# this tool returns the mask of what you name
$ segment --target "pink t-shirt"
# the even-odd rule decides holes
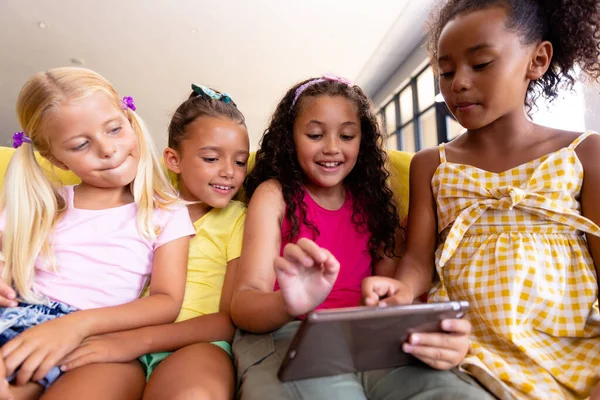
[[[56,273],[49,270],[47,261],[38,256],[35,266],[35,291],[51,299],[65,303],[79,309],[88,309],[120,305],[134,300],[139,297],[147,282],[151,273],[155,249],[164,244],[182,237],[195,235],[195,230],[192,224],[186,206],[179,206],[173,210],[156,209],[153,214],[153,219],[160,232],[157,238],[153,240],[145,238],[137,230],[137,205],[133,203],[118,207],[101,210],[87,210],[73,208],[73,186],[66,186],[65,193],[68,209],[56,226],[50,241],[57,268]],[[1,217],[0,230],[4,229],[5,220]]]
[[[306,225],[301,223],[297,239],[305,237],[315,241],[319,246],[328,250],[336,257],[340,264],[340,272],[330,294],[326,299],[317,309],[324,309],[359,306],[361,298],[361,288],[362,280],[372,274],[372,258],[368,249],[368,242],[371,237],[365,224],[364,227],[365,232],[360,232],[352,221],[353,207],[353,198],[348,192],[344,203],[339,210],[328,210],[317,204],[306,190],[304,190],[304,201],[306,205],[307,220],[315,225],[319,230],[320,234],[315,239],[315,232]],[[282,224],[282,233],[287,232],[291,225],[285,218]],[[281,246],[280,253],[282,256],[284,247],[288,242],[283,239]],[[302,222],[299,211],[295,213]],[[279,286],[276,281],[275,290],[279,290]]]

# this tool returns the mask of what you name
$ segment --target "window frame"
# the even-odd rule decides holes
[[[408,82],[397,91],[378,111],[383,125],[382,129],[386,142],[394,135],[396,135],[397,150],[405,151],[404,129],[408,126],[413,123],[413,133],[414,137],[415,151],[421,150],[423,145],[423,136],[421,120],[422,116],[435,108],[437,135],[438,144],[449,141],[448,118],[454,118],[444,102],[439,102],[435,101],[424,109],[420,109],[419,101],[418,82],[419,78],[432,66],[428,63],[411,76]],[[409,88],[412,92],[412,117],[406,121],[402,121],[401,114],[400,96]],[[395,111],[395,128],[393,132],[387,132],[387,120],[385,110],[394,103]],[[440,93],[438,80],[433,75],[435,93],[434,98]]]

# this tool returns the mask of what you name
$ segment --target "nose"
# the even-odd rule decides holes
[[[472,85],[471,74],[467,70],[467,68],[457,68],[452,83],[452,91],[456,93],[460,93],[466,91],[470,89]]]
[[[323,150],[324,154],[335,154],[339,153],[339,147],[338,138],[337,134],[331,134],[326,137]]]
[[[100,150],[100,154],[102,158],[110,158],[116,153],[117,149],[117,147],[113,140],[109,139],[111,138],[106,137],[106,138],[101,139],[99,148]]]
[[[223,163],[222,162],[219,172],[219,176],[225,178],[233,178],[234,170],[234,161],[227,161]]]

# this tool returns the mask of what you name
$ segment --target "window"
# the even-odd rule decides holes
[[[399,149],[410,152],[414,152],[438,143],[437,124],[435,117],[436,102],[435,104],[436,87],[435,78],[431,66],[427,65],[419,70],[417,74],[403,87],[393,97],[380,111],[384,116],[386,122],[384,131],[387,136],[387,145],[390,149],[394,145]]]
[[[423,134],[423,140],[422,147],[425,148],[433,147],[438,145],[437,124],[436,116],[436,112],[435,108],[431,108],[423,114],[421,118],[421,127]]]
[[[415,152],[417,149],[414,136],[414,127],[412,121],[402,128],[402,150],[409,152]]]
[[[455,138],[465,131],[465,127],[464,129],[453,117],[446,117],[448,122],[448,139],[451,140]]]
[[[378,114],[385,122],[383,131],[387,137],[387,147],[391,149],[397,149],[409,152],[415,152],[451,140],[462,133],[463,129],[453,118],[440,96],[436,79],[430,64],[418,69],[415,74],[380,110]]]
[[[436,92],[436,80],[432,68],[428,67],[417,79],[418,97],[419,105],[423,108],[427,108],[434,104]]]

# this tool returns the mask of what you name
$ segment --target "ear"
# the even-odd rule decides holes
[[[47,153],[49,154],[41,154],[43,157],[47,159],[50,163],[56,167],[65,171],[69,171],[70,170],[68,166],[54,157],[51,153]]]
[[[163,153],[164,161],[167,168],[174,173],[179,174],[181,173],[180,164],[180,157],[177,151],[171,148],[167,147]]]
[[[532,55],[532,58],[529,64],[527,72],[527,79],[534,81],[540,78],[545,74],[549,67],[552,59],[553,53],[553,49],[552,44],[548,41],[543,41],[536,46]]]

